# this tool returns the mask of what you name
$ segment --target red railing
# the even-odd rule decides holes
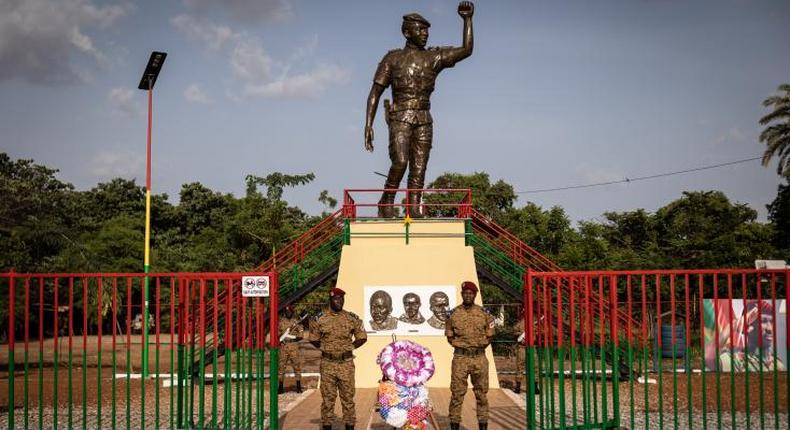
[[[713,269],[705,270],[590,271],[586,272],[528,272],[523,293],[525,316],[525,342],[536,371],[528,375],[539,387],[559,396],[559,412],[538,416],[535,402],[527,396],[530,422],[543,424],[559,422],[559,426],[594,425],[635,428],[652,421],[660,427],[691,428],[751,427],[771,428],[785,426],[790,400],[786,395],[790,382],[790,375],[787,371],[790,352],[790,322],[787,305],[790,270]],[[584,397],[585,407],[596,404],[604,406],[594,411],[602,420],[591,423],[589,410],[577,413],[575,401],[564,402],[572,396]],[[599,398],[590,398],[589,386],[598,387]],[[623,326],[621,312],[632,316]],[[548,402],[542,394],[536,401]],[[555,288],[561,284],[571,288]],[[560,378],[555,387],[553,378]]]
[[[471,189],[345,189],[343,200],[343,216],[348,219],[371,219],[379,217],[378,213],[380,208],[391,208],[400,209],[400,215],[418,212],[422,217],[437,218],[466,218],[472,206],[472,194]],[[384,192],[396,193],[394,203],[382,203],[378,200]],[[413,195],[418,195],[422,197],[421,201],[415,203],[411,201]],[[398,203],[398,195],[403,198],[402,203]]]

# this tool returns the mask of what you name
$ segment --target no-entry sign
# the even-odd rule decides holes
[[[242,297],[268,297],[270,288],[270,276],[244,276],[242,279]]]

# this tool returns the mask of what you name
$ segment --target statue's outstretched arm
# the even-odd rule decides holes
[[[381,94],[384,92],[385,87],[377,83],[373,83],[367,101],[366,115],[364,137],[365,150],[372,152],[374,148],[373,143],[374,138],[373,125],[377,108]]]
[[[474,13],[474,6],[472,2],[462,1],[458,7],[458,13],[462,18],[464,22],[463,31],[463,41],[461,47],[451,48],[446,48],[443,57],[445,67],[451,67],[456,63],[470,56],[473,51],[474,43],[472,17]]]

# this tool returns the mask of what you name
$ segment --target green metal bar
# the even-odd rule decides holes
[[[537,350],[538,364],[538,379],[541,390],[539,406],[540,419],[541,425],[541,429],[543,429],[545,424],[545,418],[544,405],[548,391],[545,384],[544,375],[544,370],[543,368],[545,360],[545,346],[541,345],[538,352]]]
[[[223,420],[225,429],[231,429],[231,423],[232,411],[231,406],[231,397],[233,385],[232,386],[231,364],[233,355],[232,353],[232,349],[226,346],[224,355],[225,359],[225,374]],[[231,334],[227,333],[224,335],[228,336]]]
[[[526,349],[526,357],[525,362],[527,378],[527,430],[536,430],[536,424],[535,383],[535,373],[534,369],[535,361],[534,357],[535,351],[535,346],[528,346]]]
[[[184,421],[184,387],[186,380],[184,365],[185,347],[180,341],[177,347],[178,372],[177,387],[177,421],[176,419],[177,428],[183,428],[185,424]]]
[[[251,377],[253,370],[253,348],[251,340],[250,341],[249,347],[247,350],[247,371],[245,376],[247,383],[247,392],[248,394],[246,398],[247,402],[247,408],[246,406],[247,416],[247,427],[252,427],[252,417],[253,413],[252,404],[253,382]],[[250,314],[250,320],[251,322],[252,318]],[[253,311],[250,308],[250,313]],[[250,323],[250,330],[252,329]]]
[[[243,396],[243,392],[241,389],[242,378],[241,382],[235,384],[236,393],[235,400],[236,406],[234,410],[235,412],[235,420],[236,428],[239,428],[241,417],[240,413],[241,409],[241,397]],[[241,348],[237,346],[236,353],[236,370],[237,378],[241,373]],[[237,317],[237,323],[238,321],[238,315]]]
[[[264,378],[265,373],[264,366],[264,351],[260,348],[256,348],[257,363],[256,368],[256,388],[259,394],[257,400],[256,411],[257,409],[257,425],[259,430],[263,430],[264,426],[265,401]],[[270,391],[274,386],[270,382]]]

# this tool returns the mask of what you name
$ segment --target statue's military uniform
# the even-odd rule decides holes
[[[289,334],[297,339],[284,339],[281,344],[280,351],[279,381],[283,381],[286,368],[289,364],[293,367],[295,378],[297,382],[301,382],[301,370],[303,362],[303,358],[299,348],[298,341],[304,337],[304,330],[302,325],[297,318],[288,318],[282,315],[279,320],[279,336],[281,336],[290,328]]]
[[[329,310],[318,318],[310,327],[309,341],[319,341],[322,354],[320,366],[320,389],[322,398],[321,413],[321,421],[324,426],[331,425],[334,418],[334,405],[339,392],[343,413],[343,420],[348,425],[354,425],[356,420],[354,399],[355,385],[355,369],[352,352],[354,348],[353,341],[368,338],[361,319],[353,313],[343,310],[336,312]]]
[[[374,76],[374,83],[386,87],[392,85],[393,106],[385,113],[389,127],[389,151],[392,164],[384,186],[388,189],[397,189],[408,165],[409,168],[408,189],[423,189],[429,153],[432,145],[433,121],[430,112],[430,96],[434,89],[436,77],[444,68],[453,67],[458,60],[457,48],[449,47],[421,49],[410,47],[389,51],[382,59]],[[382,197],[382,202],[392,203],[395,193],[386,193]]]
[[[488,402],[487,395],[489,383],[488,376],[488,361],[485,355],[485,349],[489,343],[489,338],[494,335],[494,318],[479,305],[473,305],[467,310],[463,305],[459,305],[452,312],[446,322],[445,333],[454,349],[451,371],[451,398],[449,408],[449,418],[451,423],[460,423],[463,399],[467,389],[467,378],[471,377],[476,403],[476,412],[479,423],[488,423]]]

